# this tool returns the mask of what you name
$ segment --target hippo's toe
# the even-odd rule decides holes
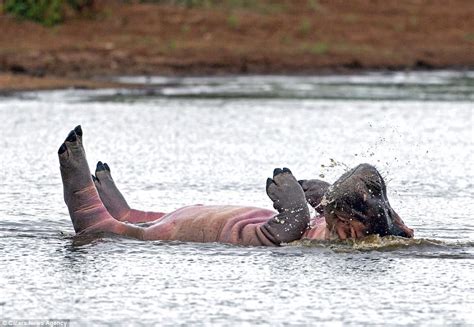
[[[95,175],[96,179],[100,181],[101,183],[106,182],[106,183],[112,181],[113,181],[110,171],[110,168],[108,164],[101,161],[99,161],[96,166]]]
[[[77,136],[81,137],[83,134],[82,130],[81,125],[79,125],[74,128],[74,132],[75,132]]]
[[[65,141],[70,142],[75,142],[77,140],[77,136],[75,131],[73,129],[68,135]]]
[[[67,151],[67,148],[65,144],[63,143],[58,150],[58,154],[60,155]]]

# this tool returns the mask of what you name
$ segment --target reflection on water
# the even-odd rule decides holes
[[[131,93],[136,97],[151,96],[213,98],[290,98],[313,99],[390,100],[426,100],[445,101],[474,100],[472,89],[474,85],[474,73],[468,72],[437,71],[439,72],[409,72],[383,73],[377,72],[359,75],[300,76],[296,77],[280,76],[244,76],[194,78],[186,77],[182,78],[156,77],[124,77],[117,79],[122,82],[140,84],[149,86],[145,91],[135,91]],[[123,100],[123,95],[130,99],[130,92],[126,92],[115,99]]]
[[[432,72],[310,77],[269,76],[193,78],[122,78],[128,82],[148,83],[145,90],[57,91],[18,94],[0,98],[0,146],[2,150],[0,180],[0,317],[10,319],[70,319],[76,325],[131,323],[170,325],[239,324],[265,325],[334,323],[355,324],[464,324],[473,323],[474,285],[472,278],[474,249],[472,185],[473,72]],[[99,237],[75,237],[63,200],[56,151],[69,129],[80,123],[84,127],[84,140],[91,167],[98,159],[109,163],[117,182],[131,204],[139,208],[170,210],[191,203],[252,205],[271,208],[264,191],[265,178],[278,166],[289,166],[297,177],[335,180],[346,168],[365,161],[376,165],[386,177],[392,205],[416,234],[415,240],[372,237],[363,240],[333,243],[298,242],[282,248],[242,247],[219,244],[198,244],[178,242],[143,242],[106,235]]]

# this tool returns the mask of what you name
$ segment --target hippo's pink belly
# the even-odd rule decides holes
[[[218,242],[248,245],[273,245],[260,230],[260,226],[265,223],[277,213],[266,209],[252,207],[230,206],[212,206],[194,205],[181,208],[162,217],[147,229],[145,237],[149,239],[176,240],[198,242]]]

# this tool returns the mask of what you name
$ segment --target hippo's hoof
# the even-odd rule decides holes
[[[77,140],[77,136],[75,131],[73,129],[68,135],[65,141],[70,142],[75,142]]]
[[[113,181],[110,171],[110,168],[108,164],[100,161],[96,164],[95,177],[93,174],[93,180],[96,184],[97,187],[98,183],[100,185],[106,185],[103,183],[108,183]]]
[[[74,128],[74,132],[75,132],[77,136],[81,137],[83,134],[82,130],[81,125],[79,125]]]
[[[64,160],[68,158],[68,154],[66,154],[67,150],[73,148],[77,148],[77,146],[81,146],[81,140],[83,133],[80,125],[79,125],[74,128],[74,129],[70,131],[65,140],[61,145],[59,149],[58,150],[58,155]]]
[[[102,171],[106,171],[110,172],[110,169],[107,163],[103,163],[100,161],[99,161],[96,166],[96,172]]]
[[[65,144],[63,143],[58,150],[58,154],[60,155],[67,151],[67,148]]]
[[[273,202],[274,208],[279,212],[291,210],[305,205],[305,199],[304,194],[299,184],[296,179],[288,168],[276,168],[273,174],[273,178],[267,178],[266,189],[267,194]]]

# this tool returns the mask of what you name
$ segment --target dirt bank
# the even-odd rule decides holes
[[[312,73],[316,72],[367,69],[391,69],[474,68],[474,0],[421,0],[399,1],[365,0],[350,1],[340,0],[296,0],[246,2],[242,5],[213,5],[193,7],[101,1],[94,17],[71,17],[63,24],[50,29],[31,22],[21,21],[5,14],[0,15],[0,72],[0,89],[45,88],[71,86],[99,87],[101,83],[88,81],[91,77],[127,74],[215,74],[240,73]],[[24,79],[32,75],[31,84]]]

